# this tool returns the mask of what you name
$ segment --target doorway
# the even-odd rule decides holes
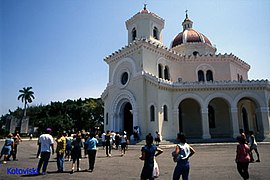
[[[123,112],[124,110],[123,114],[124,114],[123,120],[124,126],[123,124],[124,130],[125,131],[126,131],[128,136],[130,136],[133,132],[133,120],[132,107],[130,103],[128,102],[124,105]]]

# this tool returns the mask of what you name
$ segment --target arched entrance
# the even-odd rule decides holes
[[[247,134],[250,130],[252,131],[256,134],[258,133],[260,129],[259,130],[257,119],[257,111],[256,113],[257,106],[256,101],[255,101],[250,98],[246,97],[241,99],[240,100],[238,103],[238,109],[239,115],[238,113],[239,121],[239,129],[243,129]]]
[[[199,104],[196,100],[188,98],[188,99],[183,100],[179,105],[178,107],[179,117],[179,132],[181,132],[185,133],[186,136],[193,138],[201,138],[202,134],[201,112],[201,108]]]
[[[130,136],[133,132],[133,120],[132,107],[130,103],[128,102],[124,104],[123,107],[123,128],[124,128],[123,130],[127,132],[128,136]]]
[[[232,133],[232,125],[230,117],[229,106],[228,102],[224,99],[218,97],[211,100],[208,105],[208,117],[210,134],[212,138],[226,138],[231,137]]]

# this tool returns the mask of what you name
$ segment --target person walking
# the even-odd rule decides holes
[[[105,141],[106,149],[106,153],[107,157],[111,157],[112,142],[112,137],[110,131],[107,131],[106,135],[105,136]]]
[[[126,131],[124,131],[122,136],[121,137],[121,156],[124,156],[126,151],[127,141],[128,143],[127,137],[126,133],[127,135]]]
[[[50,135],[52,131],[51,128],[47,128],[45,134],[43,134],[39,137],[39,141],[38,144],[40,147],[40,156],[41,156],[38,164],[38,168],[37,169],[39,174],[40,174],[41,166],[42,168],[42,173],[43,175],[46,174],[47,166],[50,158],[51,150],[53,155],[54,153],[54,141],[52,136]]]
[[[243,129],[239,129],[240,136],[244,139],[245,143],[246,145],[247,143],[247,137]]]
[[[95,133],[93,132],[91,132],[89,137],[86,142],[87,146],[88,155],[89,167],[89,172],[92,172],[94,169],[96,155],[97,151],[97,147],[98,141],[95,137]]]
[[[138,158],[144,161],[144,165],[141,174],[141,180],[145,180],[147,179],[151,180],[155,179],[153,172],[154,171],[155,157],[163,153],[163,150],[158,147],[157,146],[153,144],[153,138],[151,135],[147,135],[146,138],[146,144],[141,150],[141,156]]]
[[[119,146],[119,145],[121,142],[121,137],[119,133],[120,132],[116,132],[115,139],[115,149],[118,150]]]
[[[11,153],[11,152],[14,148],[14,139],[11,137],[13,137],[12,133],[9,133],[7,136],[7,137],[1,151],[0,159],[0,161],[2,157],[4,154],[4,159],[2,163],[5,164],[7,163],[8,157]]]
[[[71,157],[70,159],[71,156],[71,154],[72,144],[71,146],[72,140],[73,139],[70,135],[69,137],[67,133],[67,136],[65,136],[66,140],[66,144],[65,157],[66,159],[67,157],[68,161],[71,161]]]
[[[73,140],[71,145],[72,145],[71,155],[72,161],[72,168],[71,173],[74,173],[75,163],[77,160],[77,171],[80,171],[80,161],[79,163],[81,156],[81,150],[83,146],[83,143],[81,139],[81,134],[78,133],[74,138],[74,140]]]
[[[160,135],[158,131],[156,131],[155,142],[158,147],[159,145],[159,144],[161,141]]]
[[[254,157],[252,153],[253,149],[254,150],[257,156],[257,158],[256,162],[260,162],[260,156],[258,151],[257,144],[254,134],[253,130],[252,132],[251,130],[249,133],[250,137],[249,135],[249,142],[250,146],[249,146],[250,148],[251,162],[254,162]]]
[[[11,158],[9,157],[12,156],[13,161],[16,161],[17,159],[18,146],[22,140],[20,136],[18,131],[16,131],[13,137],[14,143],[14,147],[7,159]]]
[[[186,138],[184,134],[178,133],[177,135],[177,139],[179,142],[179,144],[177,144],[174,152],[172,152],[173,159],[177,164],[174,170],[173,175],[173,180],[179,180],[181,175],[183,180],[188,180],[189,176],[190,165],[189,164],[189,159],[195,152],[195,150],[187,143]]]
[[[56,140],[57,144],[56,152],[57,154],[57,168],[59,169],[56,171],[62,173],[64,170],[64,155],[66,147],[66,139],[64,135],[64,133],[59,133],[59,134]]]
[[[249,179],[249,174],[248,169],[249,163],[251,159],[250,154],[250,149],[248,145],[247,146],[246,141],[242,136],[238,136],[237,139],[237,140],[239,144],[237,146],[235,162],[237,163],[237,169],[242,178],[245,180]]]
[[[106,141],[106,139],[105,138],[106,134],[103,130],[101,137],[102,141],[103,151],[105,149]]]

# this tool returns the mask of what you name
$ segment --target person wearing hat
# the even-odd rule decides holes
[[[50,135],[52,131],[51,128],[47,128],[45,133],[40,136],[39,138],[39,142],[41,157],[38,164],[38,172],[40,175],[41,166],[42,168],[42,173],[43,175],[47,173],[46,172],[47,166],[50,158],[51,150],[53,155],[54,153],[54,141],[52,136]]]
[[[10,155],[11,151],[14,150],[14,140],[11,138],[13,137],[12,133],[10,133],[8,134],[3,147],[1,152],[0,159],[1,159],[4,154],[4,159],[3,164],[5,164],[9,155]]]

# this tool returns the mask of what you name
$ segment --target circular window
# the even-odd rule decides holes
[[[127,83],[128,79],[128,73],[126,72],[124,72],[121,77],[121,81],[122,85],[125,85]]]

